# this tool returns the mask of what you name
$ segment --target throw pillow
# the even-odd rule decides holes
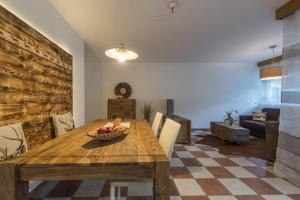
[[[260,121],[264,121],[262,122],[266,121],[266,119],[267,113],[263,112],[253,112],[253,120]]]
[[[68,113],[61,115],[52,115],[53,119],[54,129],[55,127],[55,133],[56,137],[60,136],[64,134],[69,131],[73,130],[75,128],[73,118],[71,113],[69,111]]]
[[[4,161],[10,159],[11,159],[24,152],[27,151],[27,145],[22,127],[22,123],[18,123],[14,124],[0,127],[0,161]]]

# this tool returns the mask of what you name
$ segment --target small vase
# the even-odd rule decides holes
[[[224,121],[224,125],[227,126],[232,126],[233,124],[233,120],[229,119],[225,119]]]

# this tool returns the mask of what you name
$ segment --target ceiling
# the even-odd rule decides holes
[[[289,0],[177,0],[178,5],[172,16],[165,0],[50,0],[53,5],[66,20],[78,33],[100,60],[104,62],[111,60],[104,55],[105,50],[119,45],[123,41],[127,47],[136,51],[140,55],[136,62],[187,62],[191,63],[198,62],[255,62],[272,57],[272,52],[268,46],[282,44],[282,22],[274,20],[275,10]],[[278,48],[275,54],[280,54],[282,48]]]

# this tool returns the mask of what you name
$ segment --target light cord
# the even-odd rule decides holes
[[[165,20],[171,16],[173,14],[171,13],[167,15],[158,15],[156,16],[151,14],[144,9],[139,6],[138,5],[135,0],[129,0],[129,3],[131,7],[137,11],[144,16],[149,17],[154,19],[149,19],[145,21],[161,21]]]

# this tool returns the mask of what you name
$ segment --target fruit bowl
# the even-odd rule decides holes
[[[119,138],[120,137],[125,134],[126,130],[128,129],[127,127],[117,126],[110,126],[106,127],[102,127],[96,130],[88,132],[88,136],[101,141],[108,141]]]

